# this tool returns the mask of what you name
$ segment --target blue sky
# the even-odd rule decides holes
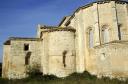
[[[0,0],[0,63],[2,60],[2,54],[3,46],[2,48],[3,42],[5,42],[8,38],[9,37],[34,37],[36,36],[36,32],[37,24],[42,24],[56,26],[60,22],[63,17],[63,16],[70,15],[80,6],[82,6],[94,0]]]

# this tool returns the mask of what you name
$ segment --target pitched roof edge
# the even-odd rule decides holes
[[[64,22],[67,17],[69,17],[70,19],[71,15],[67,16],[64,16],[58,26],[59,26]]]

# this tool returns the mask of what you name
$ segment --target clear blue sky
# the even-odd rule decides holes
[[[37,24],[54,25],[58,25],[58,24],[61,20],[64,17],[62,16],[70,15],[80,6],[82,6],[94,0],[0,0],[0,63],[2,60],[2,54],[3,46],[2,48],[3,42],[5,42],[8,38],[9,37],[35,37],[36,33],[36,30]]]

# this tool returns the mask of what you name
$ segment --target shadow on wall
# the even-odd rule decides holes
[[[26,56],[25,57],[25,65],[29,65],[30,61],[31,52],[27,52]]]

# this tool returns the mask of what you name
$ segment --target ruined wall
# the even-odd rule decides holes
[[[90,51],[91,55],[90,53],[90,57],[89,57],[92,62],[92,67],[91,65],[92,69],[89,71],[92,73],[99,76],[99,77],[103,76],[116,77],[128,77],[128,66],[127,68],[128,62],[128,54],[127,50],[128,48],[127,44],[128,42],[121,41],[117,42],[119,41],[116,42],[107,44],[103,44],[105,45],[95,47],[93,51]]]
[[[44,54],[45,58],[43,58],[42,57],[42,62],[43,60],[44,59],[45,61],[45,65],[43,67],[47,70],[47,74],[53,74],[59,77],[63,77],[68,75],[74,72],[75,72],[75,51],[74,36],[74,32],[69,31],[65,31],[61,30],[63,31],[55,31],[47,33],[47,32],[43,34],[43,43],[44,45],[42,46],[45,46]],[[47,48],[47,52],[46,50]]]
[[[32,65],[34,64],[40,65],[40,60],[41,62],[40,57],[41,57],[40,55],[41,51],[40,48],[41,42],[38,40],[32,40],[18,39],[19,40],[15,39],[13,40],[11,40],[11,52],[10,52],[11,54],[10,63],[11,61],[10,65],[9,78],[22,78],[26,76],[26,67],[30,65],[30,66],[34,66]],[[26,66],[25,62],[25,58],[28,53],[29,53],[30,56],[28,60],[29,60],[29,62]],[[24,44],[29,44],[29,50],[25,51],[24,48]]]

